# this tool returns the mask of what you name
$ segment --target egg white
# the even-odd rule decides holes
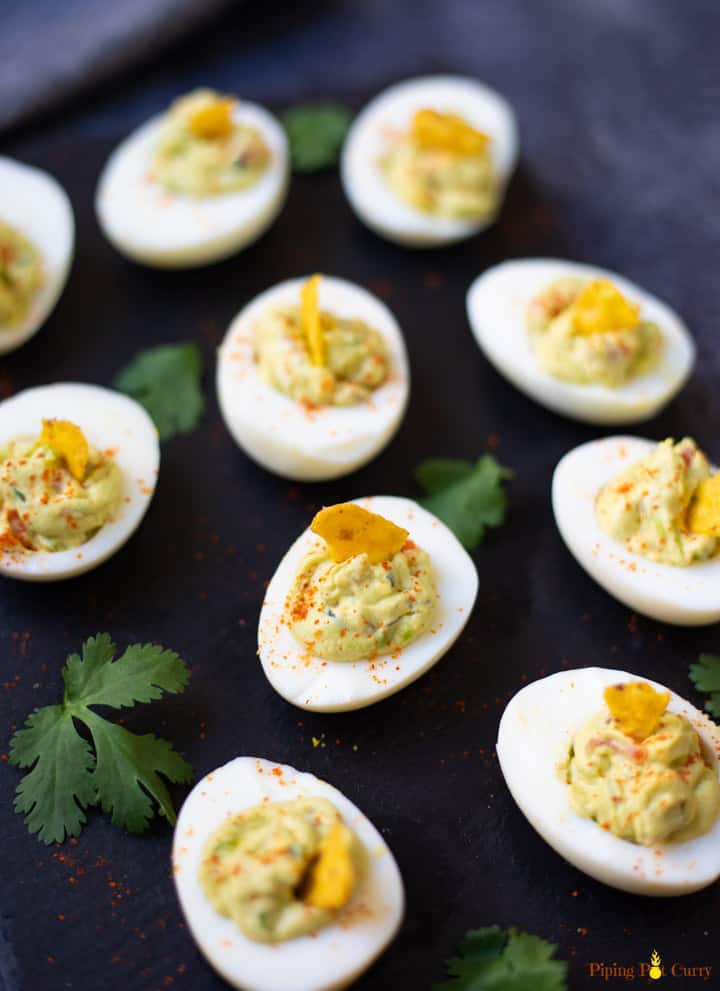
[[[96,195],[96,211],[101,228],[118,251],[143,264],[164,268],[186,268],[205,265],[236,253],[257,239],[273,222],[283,206],[288,188],[289,160],[286,136],[279,122],[265,108],[241,100],[233,111],[234,120],[252,125],[260,131],[271,152],[271,159],[266,170],[254,185],[246,189],[214,196],[196,197],[168,193],[159,183],[148,180],[152,160],[164,123],[164,115],[155,116],[132,133],[112,153],[101,175]]]
[[[447,526],[412,500],[389,496],[374,496],[353,500],[358,504],[408,530],[411,539],[430,556],[435,575],[438,600],[431,627],[402,650],[399,656],[387,655],[356,661],[329,661],[309,654],[295,639],[283,619],[287,598],[307,551],[324,542],[308,529],[296,540],[280,563],[268,587],[259,620],[258,651],[264,671],[273,688],[290,703],[304,709],[322,712],[350,711],[373,704],[401,690],[429,670],[451,648],[471,615],[478,589],[478,575],[473,561]]]
[[[514,169],[518,152],[518,139],[514,112],[506,100],[494,90],[473,79],[459,76],[440,75],[411,79],[393,86],[376,96],[355,119],[344,144],[341,161],[341,180],[349,203],[361,221],[384,238],[407,246],[420,247],[453,243],[478,233],[494,222],[494,217],[480,222],[433,216],[410,206],[398,197],[386,182],[378,163],[390,143],[389,133],[407,131],[415,111],[426,108],[458,113],[472,126],[488,134],[491,139],[491,156],[501,184],[500,201]]]
[[[263,292],[243,308],[230,325],[219,352],[217,375],[218,400],[226,426],[240,447],[261,466],[286,478],[302,481],[328,480],[350,473],[368,462],[387,445],[398,429],[406,408],[409,394],[410,372],[402,333],[391,311],[378,299],[366,290],[346,280],[323,275],[319,289],[320,307],[339,316],[360,318],[382,335],[389,353],[390,369],[388,380],[373,393],[369,401],[345,407],[320,407],[311,411],[266,383],[257,373],[253,355],[253,326],[269,307],[286,304],[299,304],[301,287],[307,279],[299,278],[285,281]]]
[[[646,847],[622,839],[599,827],[594,821],[577,815],[570,806],[568,789],[560,766],[567,758],[573,736],[603,705],[603,691],[608,685],[639,680],[637,676],[622,671],[599,668],[586,668],[560,672],[527,685],[512,698],[501,719],[496,749],[502,773],[517,805],[544,840],[573,866],[609,886],[637,894],[659,896],[683,895],[705,887],[720,877],[720,818],[710,832],[687,842]],[[720,749],[720,730],[704,714],[672,691],[668,710],[686,716],[700,736],[706,756],[717,774]],[[657,691],[666,687],[649,681]]]
[[[562,458],[555,469],[552,485],[552,501],[556,524],[565,543],[582,567],[611,595],[637,612],[666,623],[681,625],[704,625],[720,621],[720,556],[683,567],[657,563],[627,550],[624,543],[615,540],[603,531],[596,518],[595,501],[600,489],[622,470],[649,454],[657,446],[656,442],[631,436],[616,436],[580,445]]]
[[[98,566],[122,547],[139,525],[149,506],[156,485],[160,455],[156,428],[143,408],[129,397],[97,386],[74,383],[61,383],[26,390],[0,403],[0,446],[19,436],[37,436],[42,431],[42,419],[67,419],[79,426],[90,443],[100,451],[113,449],[113,459],[122,471],[124,482],[124,496],[116,515],[83,545],[63,551],[53,552],[39,551],[26,554],[0,553],[0,573],[13,578],[31,581],[54,581],[77,576]]]
[[[191,933],[206,959],[232,986],[248,991],[336,991],[349,985],[366,970],[394,938],[404,914],[404,888],[396,862],[380,834],[364,814],[337,789],[309,773],[254,757],[238,757],[205,777],[195,786],[181,809],[175,831],[172,854],[173,870],[179,900]],[[262,802],[288,801],[312,795],[330,800],[362,842],[368,854],[368,870],[351,902],[336,921],[316,933],[273,945],[257,943],[246,937],[233,922],[217,913],[203,891],[198,878],[204,847],[211,834],[228,818]]]
[[[57,181],[46,172],[0,155],[0,219],[14,228],[31,241],[41,256],[43,282],[34,295],[22,321],[10,327],[0,326],[0,354],[6,354],[18,348],[33,336],[47,320],[64,288],[74,253],[74,216],[68,196]]]
[[[482,351],[499,372],[522,392],[549,409],[568,417],[590,423],[607,425],[645,421],[656,415],[681,389],[689,376],[695,360],[695,348],[688,330],[674,311],[659,299],[616,273],[596,267],[563,260],[545,259],[522,259],[503,263],[485,271],[470,286],[467,296],[467,313],[472,331]],[[628,299],[641,305],[641,318],[658,323],[664,340],[661,361],[655,369],[617,388],[596,384],[576,384],[556,379],[541,368],[532,350],[527,325],[526,314],[529,301],[553,281],[564,277],[609,278]]]

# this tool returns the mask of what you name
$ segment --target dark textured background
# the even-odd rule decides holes
[[[153,638],[177,649],[193,666],[186,694],[137,709],[126,720],[131,728],[167,734],[202,774],[239,753],[258,754],[311,770],[344,790],[381,827],[399,862],[409,895],[406,921],[395,944],[357,986],[365,991],[428,988],[467,927],[515,924],[559,943],[574,989],[601,986],[586,975],[589,961],[645,961],[655,945],[665,961],[720,965],[717,886],[679,901],[646,900],[607,889],[567,866],[532,831],[505,790],[493,750],[502,704],[524,681],[569,665],[622,666],[688,694],[687,666],[701,650],[718,649],[717,631],[670,628],[632,615],[587,579],[561,544],[552,520],[548,491],[553,465],[566,450],[598,433],[548,413],[517,393],[487,366],[469,335],[463,293],[478,271],[511,255],[556,254],[615,268],[667,299],[687,320],[699,341],[699,369],[680,398],[645,431],[654,438],[691,432],[717,461],[720,210],[720,126],[717,113],[719,19],[715,3],[662,0],[361,1],[305,5],[270,1],[232,14],[155,65],[6,140],[2,151],[51,170],[69,190],[77,215],[79,245],[68,287],[45,331],[0,365],[2,393],[66,378],[106,384],[139,347],[195,337],[205,350],[208,414],[197,432],[166,444],[157,496],[142,528],[125,549],[99,571],[67,583],[42,587],[3,581],[0,602],[0,716],[4,737],[36,706],[57,700],[64,656],[97,630],[108,630],[120,644]],[[99,170],[115,142],[178,92],[208,82],[279,108],[303,98],[333,96],[359,106],[379,88],[407,74],[437,70],[472,72],[507,94],[519,114],[523,158],[496,228],[457,248],[414,254],[380,241],[360,226],[346,207],[335,173],[294,179],[287,208],[271,231],[246,253],[210,269],[186,273],[156,272],[126,263],[101,239],[91,207]],[[425,455],[473,456],[494,445],[501,460],[515,469],[508,522],[475,553],[481,581],[477,607],[460,642],[428,676],[388,701],[356,713],[323,717],[293,709],[272,692],[255,657],[255,627],[264,585],[287,546],[319,505],[371,492],[415,496],[412,468]],[[231,317],[250,297],[280,279],[315,270],[328,271],[364,283],[389,302],[404,329],[412,361],[413,397],[406,421],[389,450],[355,476],[327,485],[293,487],[261,471],[234,447],[221,423],[213,395],[214,349]],[[145,837],[126,836],[95,812],[77,843],[47,849],[30,836],[9,807],[18,772],[1,767],[2,907],[0,982],[8,989],[209,990],[223,986],[198,954],[180,919],[169,872],[170,831],[160,823]]]

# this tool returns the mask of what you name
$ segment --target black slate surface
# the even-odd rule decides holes
[[[464,314],[464,292],[475,274],[503,258],[533,254],[558,255],[614,267],[667,299],[687,319],[699,343],[699,369],[681,396],[643,432],[654,438],[692,433],[717,461],[718,381],[720,132],[716,113],[718,14],[714,3],[641,0],[346,2],[304,8],[274,0],[251,14],[233,14],[164,61],[7,140],[1,151],[46,168],[64,182],[76,209],[79,244],[68,288],[43,333],[0,365],[1,394],[46,382],[74,379],[106,384],[139,347],[190,338],[200,341],[207,362],[208,414],[195,434],[165,444],[158,494],[141,529],[125,549],[97,572],[45,588],[3,580],[0,601],[0,724],[6,737],[33,707],[57,700],[64,657],[94,631],[108,630],[120,644],[153,638],[177,649],[193,666],[187,693],[131,712],[127,726],[167,734],[202,774],[237,754],[251,753],[294,764],[329,779],[367,812],[391,844],[406,882],[409,911],[397,942],[360,982],[357,989],[428,988],[467,927],[516,924],[558,943],[574,989],[600,987],[587,968],[593,960],[638,965],[656,945],[665,961],[719,966],[717,886],[680,900],[645,900],[605,888],[566,865],[534,834],[505,791],[493,750],[501,706],[527,680],[569,665],[621,666],[690,694],[687,667],[700,651],[718,647],[717,631],[670,628],[632,615],[586,578],[559,540],[548,503],[551,471],[561,454],[599,431],[561,419],[526,400],[489,368],[473,343]],[[362,228],[346,207],[335,173],[294,179],[288,205],[273,229],[246,253],[214,267],[190,273],[155,272],[126,263],[103,241],[93,216],[92,197],[99,170],[116,141],[174,94],[201,82],[234,89],[277,108],[305,97],[332,96],[360,105],[381,86],[411,73],[438,70],[470,71],[502,90],[518,109],[523,152],[499,225],[458,248],[416,254],[385,243]],[[415,494],[412,467],[427,455],[474,456],[490,447],[514,470],[508,522],[476,552],[481,594],[464,636],[433,672],[394,698],[361,712],[324,717],[295,710],[273,694],[255,656],[255,627],[264,585],[287,546],[319,505],[367,493]],[[252,296],[280,279],[316,270],[350,277],[386,298],[404,329],[412,361],[413,397],[403,428],[383,456],[354,476],[328,485],[292,486],[261,471],[235,448],[221,423],[213,394],[214,349],[233,314]],[[18,773],[5,764],[0,771],[1,862],[0,987],[32,989],[220,989],[222,983],[199,956],[180,919],[169,872],[170,832],[160,824],[143,837],[126,836],[95,812],[77,843],[46,849],[28,834],[10,804]],[[695,981],[668,978],[671,987],[694,987]]]

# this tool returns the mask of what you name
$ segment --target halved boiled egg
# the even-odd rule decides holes
[[[93,385],[63,383],[26,390],[0,403],[0,574],[29,581],[53,581],[73,577],[100,565],[124,544],[140,524],[154,493],[159,465],[158,431],[141,405],[124,395]]]
[[[720,876],[720,822],[716,814],[720,729],[682,697],[651,681],[648,686],[663,696],[670,716],[661,733],[649,736],[618,732],[617,720],[603,706],[608,689],[619,699],[638,678],[623,671],[596,668],[562,671],[527,685],[511,699],[500,721],[497,745],[500,766],[512,796],[533,827],[569,863],[607,885],[638,894],[663,896],[687,894],[709,885]],[[583,773],[597,776],[597,786],[577,792],[581,801],[588,800],[588,811],[602,807],[603,795],[609,806],[620,806],[620,813],[608,812],[608,821],[601,823],[573,809],[570,793],[572,748],[582,746]],[[709,818],[698,828],[710,827],[690,839],[661,842],[650,842],[641,830],[657,831],[699,814],[702,800]],[[663,737],[671,734],[691,752],[687,765],[678,769]],[[620,776],[635,782],[635,791],[617,784],[614,803],[607,786],[616,767],[622,768]],[[639,843],[623,837],[623,830],[633,833],[633,816],[642,823]],[[702,783],[693,793],[682,777],[692,774]],[[597,723],[599,730],[588,738],[587,731]]]
[[[284,556],[268,587],[259,619],[258,651],[265,674],[276,691],[289,702],[303,709],[329,712],[346,711],[366,707],[397,692],[424,674],[450,649],[468,621],[476,599],[478,578],[473,561],[446,525],[410,499],[375,495],[324,509]]]
[[[598,424],[632,423],[652,418],[682,389],[692,369],[696,350],[686,326],[669,306],[625,278],[604,269],[563,260],[543,259],[522,259],[502,263],[485,271],[471,284],[467,297],[467,312],[473,334],[489,362],[518,389],[547,408],[571,418]]]
[[[318,275],[308,279],[292,279],[266,290],[244,307],[231,324],[219,351],[217,378],[218,399],[225,424],[240,447],[263,467],[284,477],[302,481],[329,480],[352,472],[372,459],[388,444],[400,425],[408,401],[410,374],[403,336],[391,311],[368,291],[344,279]]]
[[[481,231],[495,220],[516,162],[518,141],[514,112],[504,98],[484,84],[467,77],[439,75],[408,80],[387,89],[372,100],[356,118],[346,139],[341,160],[341,177],[346,196],[359,218],[370,228],[393,242],[415,247],[453,243]]]
[[[701,552],[707,556],[682,565],[651,559],[642,553],[642,543],[633,538],[643,521],[650,529],[646,550],[661,558],[673,550],[674,532],[681,533],[680,542],[685,544],[685,508],[668,486],[678,482],[679,470],[670,468],[665,486],[652,465],[648,466],[646,484],[636,493],[631,482],[620,480],[615,487],[622,490],[612,493],[618,511],[612,515],[619,527],[625,514],[633,527],[624,541],[618,539],[601,526],[597,511],[599,494],[621,473],[638,465],[660,447],[654,441],[630,436],[615,436],[580,445],[562,458],[555,469],[552,485],[552,501],[556,523],[564,542],[583,568],[607,591],[621,602],[638,612],[664,622],[682,625],[703,625],[720,621],[720,557],[705,545]],[[650,488],[659,478],[661,487],[650,497]],[[672,512],[679,516],[673,525]]]
[[[19,347],[35,334],[45,322],[53,309],[65,285],[74,252],[74,217],[69,198],[57,181],[45,172],[0,155],[0,354],[8,353]]]
[[[243,100],[236,100],[202,89],[178,100],[165,114],[156,115],[126,138],[113,152],[102,173],[96,195],[96,210],[103,232],[119,251],[138,262],[157,267],[182,268],[205,265],[234,254],[258,238],[276,218],[286,198],[289,170],[287,140],[280,124],[265,108]]]
[[[174,876],[179,900],[193,938],[210,964],[234,987],[248,991],[336,991],[349,985],[363,973],[395,937],[404,912],[404,889],[396,861],[382,837],[365,815],[338,790],[311,774],[254,757],[239,757],[204,777],[190,793],[180,812],[175,830],[172,855]],[[297,807],[315,802],[323,803],[323,816],[330,802],[346,831],[350,831],[362,851],[362,866],[347,886],[347,873],[338,862],[324,871],[322,897],[311,897],[312,858],[303,868],[303,844],[312,843],[313,823],[297,822]],[[317,904],[328,905],[340,885],[349,897],[318,930],[277,941],[277,932],[284,926],[304,927],[304,913],[317,915]],[[233,892],[223,876],[222,856],[236,857],[244,878]],[[208,898],[208,874],[219,888],[224,913],[232,913],[256,938],[249,938],[229,914],[220,914]],[[251,850],[241,851],[242,831],[253,828],[257,854],[268,848],[263,862],[258,863]],[[253,872],[258,878],[257,900],[263,903],[259,919],[267,934],[255,933],[253,914]],[[296,839],[292,844],[270,850],[276,830]],[[294,891],[287,888],[289,876],[301,875],[306,867],[308,878],[301,877]],[[272,890],[264,883],[274,871],[279,879]],[[248,825],[242,814],[255,809],[254,822]],[[208,873],[208,857],[215,858]]]

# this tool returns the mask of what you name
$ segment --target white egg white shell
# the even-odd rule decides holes
[[[0,403],[0,446],[19,436],[37,436],[42,431],[42,419],[67,419],[79,426],[91,444],[101,451],[112,450],[114,460],[122,470],[125,487],[123,500],[117,514],[83,545],[54,553],[39,551],[24,555],[0,552],[0,574],[29,581],[54,581],[77,576],[98,566],[120,549],[137,528],[149,506],[156,485],[160,455],[156,428],[147,413],[137,402],[119,393],[93,385],[73,383],[60,383],[26,390]]]
[[[275,690],[290,703],[304,709],[323,712],[351,711],[373,704],[401,690],[429,670],[453,645],[471,615],[478,589],[478,575],[473,561],[447,526],[412,500],[389,496],[374,496],[353,500],[358,504],[408,530],[413,541],[430,555],[435,575],[438,602],[431,627],[402,650],[399,656],[385,655],[371,660],[347,661],[328,661],[311,655],[297,642],[282,619],[286,601],[306,552],[323,542],[308,529],[293,544],[279,565],[268,587],[259,620],[258,651],[265,674]]]
[[[0,155],[0,220],[12,226],[31,241],[40,254],[44,279],[43,283],[34,296],[22,321],[11,327],[0,327],[0,354],[6,354],[20,347],[38,331],[48,318],[64,288],[74,253],[74,216],[70,202],[64,190],[55,179],[45,172]]]
[[[253,757],[238,757],[205,777],[194,788],[181,809],[175,831],[172,856],[174,876],[180,903],[193,937],[207,960],[232,986],[247,991],[336,991],[349,985],[366,970],[394,938],[404,914],[404,891],[401,876],[393,855],[372,823],[336,788],[308,773]],[[368,871],[355,895],[336,922],[320,929],[317,933],[273,945],[257,943],[247,938],[232,921],[217,913],[202,890],[198,878],[204,847],[211,834],[228,818],[258,804],[314,796],[330,800],[362,842],[368,854]]]
[[[480,222],[432,216],[405,203],[389,187],[378,165],[390,142],[392,134],[407,131],[414,113],[423,108],[460,113],[472,126],[490,135],[492,159],[502,185],[500,199],[514,169],[518,152],[518,139],[514,112],[506,100],[494,90],[473,79],[459,76],[438,75],[411,79],[390,87],[372,100],[355,119],[344,144],[341,160],[341,179],[346,196],[359,219],[381,236],[405,246],[422,247],[452,243],[473,235],[489,226],[495,218]]]
[[[467,294],[467,313],[472,331],[482,351],[499,372],[522,392],[549,409],[568,417],[589,423],[607,425],[638,422],[652,418],[680,391],[689,376],[695,360],[695,346],[686,326],[669,306],[620,275],[600,268],[563,260],[545,259],[521,259],[502,263],[487,270],[472,283]],[[561,381],[545,372],[538,363],[531,347],[525,314],[530,300],[555,280],[566,277],[610,278],[628,299],[641,305],[642,318],[657,323],[665,339],[661,362],[656,369],[617,388],[596,384],[579,384]]]
[[[155,116],[132,133],[112,153],[101,175],[96,195],[96,211],[101,228],[118,251],[143,264],[163,268],[186,268],[205,265],[236,253],[257,239],[273,222],[283,206],[288,188],[289,158],[285,131],[271,113],[256,104],[240,101],[234,110],[235,120],[255,126],[261,133],[271,152],[271,161],[257,183],[248,189],[202,198],[168,193],[160,184],[149,179],[152,158],[164,123],[164,115]]]
[[[646,847],[626,841],[599,827],[594,821],[577,815],[569,805],[568,788],[560,766],[567,758],[573,736],[603,705],[603,689],[613,684],[639,680],[637,676],[622,671],[599,668],[587,668],[560,672],[527,685],[512,698],[501,718],[496,749],[502,773],[517,805],[544,840],[572,865],[596,879],[615,888],[642,895],[667,896],[687,894],[712,884],[720,875],[720,819],[708,833],[687,842]],[[668,709],[687,718],[699,734],[708,759],[717,773],[720,750],[720,731],[704,714],[673,692]],[[649,682],[657,690],[666,690],[664,686]]]
[[[552,502],[556,523],[565,544],[581,565],[602,587],[618,600],[639,613],[667,623],[692,626],[710,624],[720,620],[720,556],[682,568],[657,562],[628,551],[623,543],[615,540],[603,531],[595,517],[595,501],[600,489],[622,470],[649,454],[656,446],[656,442],[630,436],[615,436],[580,445],[562,458],[555,469],[552,485]]]
[[[305,277],[288,280],[263,292],[243,308],[230,325],[219,352],[217,375],[218,400],[225,423],[238,445],[261,466],[288,479],[303,481],[329,480],[350,473],[368,462],[387,445],[400,426],[408,402],[410,373],[403,335],[395,318],[387,306],[368,291],[349,281],[325,275],[320,281],[319,306],[339,316],[360,318],[382,335],[390,355],[391,365],[388,380],[373,393],[370,401],[346,407],[322,407],[309,411],[262,380],[257,373],[253,355],[253,326],[267,308],[285,303],[298,304]]]

